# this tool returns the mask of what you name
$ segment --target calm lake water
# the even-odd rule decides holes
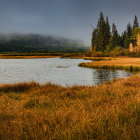
[[[0,83],[13,83],[17,82],[30,81],[32,80],[37,81],[41,83],[45,83],[50,82],[55,84],[59,84],[64,86],[77,84],[78,85],[94,85],[99,84],[111,79],[131,76],[132,74],[125,71],[118,71],[120,70],[114,71],[94,69],[93,69],[78,67],[78,64],[82,62],[90,62],[89,60],[77,59],[69,59],[51,58],[47,58],[45,59],[0,59]]]

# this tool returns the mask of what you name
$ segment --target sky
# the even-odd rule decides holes
[[[120,33],[126,29],[126,25],[127,25],[129,21],[132,25],[136,14],[140,23],[140,0],[0,0],[0,33],[36,33],[40,34],[58,36],[73,39],[80,40],[90,44],[91,36],[93,30],[91,24],[95,29],[99,18],[100,13],[102,10],[104,17],[108,16],[110,24],[115,23],[119,32]]]

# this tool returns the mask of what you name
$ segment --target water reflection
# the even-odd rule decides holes
[[[97,70],[93,70],[93,81],[95,81],[95,84],[105,83],[103,82],[108,81],[114,79],[125,77],[131,76],[132,74],[132,73],[121,70],[109,70],[99,69],[95,69]]]

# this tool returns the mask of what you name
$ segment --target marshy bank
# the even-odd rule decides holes
[[[66,58],[83,58],[85,57],[84,53],[44,53],[35,52],[31,53],[0,53],[0,59],[27,59],[42,58],[51,58],[55,57]]]
[[[35,82],[22,83],[12,84],[0,85],[0,140],[21,139],[107,139],[140,139],[140,96],[140,77],[136,75],[125,79],[121,79],[110,81],[98,86],[78,86],[66,87],[50,84],[45,84],[41,85]]]
[[[131,58],[127,57],[129,58],[118,58],[102,59],[97,61],[93,59],[93,62],[84,63],[80,63],[79,65],[80,67],[84,67],[98,69],[102,69],[117,70],[124,70],[132,72],[139,72],[140,70],[140,58]],[[92,59],[93,58],[89,59],[92,60]]]

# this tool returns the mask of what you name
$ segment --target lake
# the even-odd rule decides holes
[[[104,82],[108,80],[119,78],[127,77],[132,75],[132,73],[120,70],[113,71],[109,70],[95,69],[86,68],[78,67],[78,64],[82,62],[90,62],[90,60],[76,59],[70,59],[50,58],[46,58],[44,59],[0,59],[0,83],[12,83],[28,81],[32,81],[32,80],[36,81],[40,83],[45,83],[49,82],[65,86],[70,86],[75,84],[80,85],[96,85]]]

